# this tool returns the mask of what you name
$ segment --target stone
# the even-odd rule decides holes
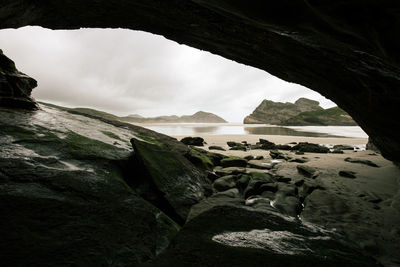
[[[354,149],[354,147],[349,145],[334,145],[333,148],[335,150],[349,150],[353,151]]]
[[[237,176],[233,175],[228,175],[219,178],[215,180],[213,184],[213,188],[220,192],[223,191],[225,191],[234,188],[236,185]]]
[[[228,141],[227,144],[230,148],[238,146],[243,146],[243,144],[231,141]]]
[[[321,146],[320,145],[306,142],[301,142],[291,148],[294,150],[298,150],[301,152],[321,153],[328,153],[329,151],[329,149],[327,147]]]
[[[298,155],[304,155],[305,153],[300,151],[296,151],[295,154]]]
[[[284,154],[283,153],[276,150],[271,150],[270,153],[271,158],[276,159],[281,159],[288,160],[288,157]]]
[[[305,163],[309,161],[309,159],[303,158],[292,158],[294,159],[289,159],[288,162]]]
[[[274,149],[281,150],[292,150],[292,147],[289,145],[276,145]]]
[[[245,199],[253,195],[258,195],[262,193],[263,191],[267,191],[265,189],[261,189],[262,184],[274,183],[275,181],[270,174],[262,173],[250,173],[249,176],[250,176],[250,180],[245,190],[244,191],[244,195]]]
[[[184,156],[192,163],[197,167],[204,170],[212,171],[214,167],[214,165],[213,163],[207,155],[207,153],[203,153],[198,151],[198,150],[193,149],[189,149],[188,154],[187,152]]]
[[[207,177],[211,182],[212,182],[219,178],[221,176],[218,176],[215,172],[211,171],[206,171]]]
[[[257,156],[256,155],[255,160],[261,160],[265,158],[262,156]]]
[[[181,142],[187,145],[198,146],[203,146],[204,144],[204,139],[200,137],[186,137],[182,139],[181,138]]]
[[[212,195],[211,197],[214,198],[239,198],[240,196],[239,190],[236,188],[232,188],[225,191],[218,192]]]
[[[209,146],[209,150],[214,150],[227,151],[225,149],[219,146]]]
[[[345,160],[346,162],[355,163],[363,164],[368,166],[375,167],[379,167],[378,165],[373,162],[369,160],[361,159],[357,158],[353,158],[347,157],[349,158],[345,158]]]
[[[260,145],[260,149],[270,150],[271,149],[275,149],[275,145],[274,143],[264,139],[262,139],[260,137],[259,141]]]
[[[132,137],[131,141],[135,154],[135,159],[137,164],[143,171],[142,176],[144,188],[150,187],[157,191],[162,193],[162,200],[166,206],[170,205],[175,211],[177,215],[174,219],[181,222],[185,221],[192,205],[196,204],[205,197],[205,188],[207,185],[206,178],[206,174],[201,172],[189,161],[185,157],[178,153],[165,148],[160,145],[141,141]],[[144,195],[149,194],[147,189],[143,193]]]
[[[316,169],[312,167],[305,165],[297,165],[296,167],[299,173],[309,178],[316,178],[318,175],[318,173]]]
[[[246,167],[247,165],[247,161],[244,159],[239,157],[231,156],[232,157],[225,158],[221,160],[221,165],[224,167]]]
[[[275,193],[278,191],[278,185],[275,183],[265,183],[267,184],[262,184],[259,191],[262,192],[259,194],[261,194],[266,191],[272,192]]]
[[[339,171],[339,176],[345,177],[348,178],[352,178],[352,179],[356,178],[356,172],[352,171],[341,170],[343,171]]]
[[[238,188],[241,193],[245,191],[244,190],[248,187],[247,186],[249,183],[251,179],[251,175],[247,174],[242,174],[244,175],[241,175],[239,179],[238,179],[236,183],[236,187]]]
[[[247,160],[247,161],[254,160],[254,156],[250,155],[246,156],[243,158]]]
[[[241,174],[246,173],[246,168],[240,167],[229,167],[225,168],[217,169],[216,168],[215,173],[220,176],[231,175]]]
[[[269,162],[258,160],[251,160],[246,163],[250,166],[248,167],[260,169],[265,169],[269,170],[273,168],[274,164],[273,164]]]
[[[241,145],[239,146],[235,146],[230,148],[229,150],[234,150],[247,151],[247,150],[246,146]]]
[[[277,176],[275,177],[278,182],[286,183],[290,183],[292,179],[289,177]]]
[[[336,149],[330,152],[333,154],[344,154],[343,150],[339,150]]]

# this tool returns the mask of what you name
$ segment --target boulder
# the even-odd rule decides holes
[[[209,146],[209,150],[214,150],[227,151],[225,149],[219,146]]]
[[[228,175],[219,178],[215,180],[213,184],[213,188],[220,192],[223,191],[225,191],[234,188],[236,185],[237,176],[235,175]]]
[[[181,142],[187,145],[198,146],[203,146],[204,144],[204,139],[200,137],[186,137],[182,139],[181,138]]]
[[[350,151],[354,150],[354,147],[349,145],[334,145],[333,148],[335,150],[352,150]]]
[[[269,154],[270,154],[271,158],[276,159],[281,159],[288,160],[288,157],[284,154],[283,153],[276,150],[271,150]]]
[[[243,144],[231,141],[228,141],[227,144],[229,147],[244,146]]]
[[[270,150],[271,149],[275,149],[275,145],[276,146],[274,143],[264,139],[259,139],[259,145],[260,149]]]
[[[299,173],[309,178],[316,178],[318,176],[318,172],[315,168],[305,165],[298,165],[296,166]]]
[[[294,150],[298,150],[299,152],[303,152],[320,153],[328,153],[329,151],[329,149],[327,147],[321,146],[320,145],[306,142],[301,142],[291,148]]]
[[[231,175],[241,174],[246,173],[246,168],[242,167],[226,167],[228,168],[224,168],[215,170],[215,173],[220,176]]]
[[[278,214],[268,209],[258,209],[248,206],[240,205],[231,199],[224,204],[221,200],[216,204],[211,203],[189,221],[174,239],[174,244],[170,247],[148,266],[174,266],[178,261],[181,266],[265,266],[267,262],[269,266],[326,266],[374,266],[375,261],[361,253],[360,249],[341,236],[322,229],[305,224]],[[261,205],[268,207],[268,198]],[[208,199],[194,206],[199,206],[210,200]]]
[[[276,145],[274,149],[281,150],[292,150],[292,147],[289,145]]]
[[[266,161],[258,160],[250,160],[246,163],[252,168],[262,169],[266,169],[268,170],[273,168],[274,164],[271,163]]]
[[[346,162],[355,163],[363,164],[368,166],[375,167],[379,167],[378,165],[373,162],[369,160],[361,159],[357,158],[353,158],[347,157],[349,158],[345,158],[345,160]]]
[[[238,146],[234,146],[229,149],[230,150],[234,150],[247,151],[247,147],[242,145]]]
[[[262,173],[250,173],[249,176],[250,176],[250,180],[245,190],[244,191],[244,195],[245,199],[246,199],[251,196],[260,194],[264,191],[266,191],[266,189],[261,187],[262,185],[267,184],[273,184],[275,181],[270,174]],[[267,191],[271,191],[273,190],[269,190]],[[271,186],[274,187],[274,185]]]
[[[309,161],[309,159],[305,158],[292,158],[294,159],[289,159],[288,162],[305,163]]]
[[[135,161],[142,171],[140,183],[136,181],[138,187],[143,188],[140,193],[146,198],[158,198],[157,203],[162,203],[164,210],[169,210],[174,219],[180,222],[185,221],[191,207],[205,197],[205,190],[209,185],[206,179],[206,174],[198,169],[182,155],[176,152],[166,148],[159,144],[141,141],[133,137],[131,141],[135,154]],[[161,192],[156,194],[154,192]],[[173,217],[172,213],[175,213]]]
[[[247,161],[245,159],[238,157],[230,156],[232,157],[228,157],[221,160],[221,165],[224,167],[246,167],[247,165]]]

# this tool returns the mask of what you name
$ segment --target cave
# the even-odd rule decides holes
[[[393,129],[400,129],[400,123],[397,117],[397,107],[400,102],[399,83],[399,56],[398,52],[399,42],[395,37],[400,24],[398,10],[394,4],[383,6],[379,1],[343,1],[334,3],[307,1],[282,1],[273,3],[261,1],[257,1],[249,5],[236,1],[198,1],[136,1],[132,2],[108,1],[59,1],[55,3],[48,1],[4,1],[0,10],[0,28],[15,28],[31,25],[37,25],[52,29],[76,29],[84,27],[111,28],[124,28],[146,31],[162,35],[169,39],[200,49],[206,50],[241,63],[262,69],[284,80],[300,84],[318,92],[349,113],[364,130],[386,158],[398,162],[400,158],[400,141],[397,134]]]
[[[272,2],[257,0],[249,4],[242,1],[213,0],[129,1],[87,1],[3,0],[0,9],[0,29],[39,26],[51,29],[106,28],[123,28],[150,32],[187,45],[219,55],[232,60],[264,70],[284,80],[303,85],[318,92],[349,113],[367,134],[385,158],[396,163],[400,162],[400,147],[398,109],[400,102],[400,55],[398,51],[400,41],[395,37],[400,25],[400,8],[393,2],[384,5],[381,1],[313,1],[289,0]],[[25,191],[19,190],[17,185],[10,183],[1,197],[0,212],[13,214],[11,219],[0,222],[1,229],[11,234],[6,238],[14,241],[22,235],[28,234],[25,245],[0,260],[14,260],[14,264],[35,264],[43,256],[49,261],[49,266],[67,265],[65,258],[83,266],[109,264],[132,266],[131,235],[139,245],[133,249],[135,258],[132,262],[144,263],[168,245],[170,233],[176,234],[179,226],[150,203],[165,201],[163,189],[150,192],[145,201],[130,193],[120,184],[100,183],[91,194],[84,196],[79,192],[81,184],[70,173],[66,176],[73,181],[69,186],[62,181],[53,182],[51,177],[39,177],[40,185],[31,183],[43,169],[34,167],[29,160],[22,165],[34,173],[19,180]],[[188,196],[162,209],[167,215],[173,204],[179,207],[173,217],[182,225],[192,205],[208,194],[202,178],[187,159],[188,149],[172,140],[135,127],[116,123],[135,131],[149,142],[131,141],[135,151],[143,152],[142,158],[137,161],[120,150],[107,146],[111,154],[99,154],[95,147],[102,146],[78,135],[66,135],[67,147],[62,145],[57,137],[40,128],[40,134],[47,138],[43,142],[54,144],[53,152],[66,151],[76,157],[83,157],[76,148],[75,141],[90,146],[88,162],[96,159],[104,165],[98,170],[105,177],[126,177],[133,169],[154,165],[153,159],[171,158],[184,164],[180,167],[191,173],[188,187],[201,193],[196,200]],[[16,71],[12,61],[0,52],[0,105],[18,109],[37,110],[36,103],[30,97],[31,90],[37,85],[34,79]],[[247,259],[252,258],[254,262],[263,263],[264,258],[251,250],[228,251],[210,243],[203,243],[204,235],[192,235],[201,229],[201,224],[191,223],[179,235],[174,248],[159,262],[161,266],[169,263],[167,257],[180,257],[186,243],[193,240],[199,241],[193,252],[204,249],[203,245],[215,248],[210,257],[221,264],[220,253],[240,266],[246,264]],[[247,211],[218,207],[198,217],[196,223],[220,219],[234,230],[240,229],[247,216],[255,216],[254,227],[261,227],[267,219],[259,214],[251,215]],[[335,254],[327,266],[343,265],[368,266],[371,262],[345,246],[346,250],[338,252],[346,256],[344,260]],[[12,172],[20,173],[19,165],[11,157],[8,163],[1,162],[0,178],[9,183],[6,177]],[[72,240],[68,247],[54,247],[41,235],[44,227],[54,234],[52,242],[59,239]],[[271,265],[292,264],[297,258],[271,256]],[[329,203],[337,198],[323,194],[323,189],[316,186],[309,189],[316,192]],[[136,181],[130,181],[144,192],[157,185],[158,181],[136,185]],[[301,259],[304,266],[323,263],[308,255]],[[299,229],[277,217],[276,222],[302,234],[305,229]],[[55,232],[60,220],[70,219],[73,223],[62,225],[63,231]],[[151,235],[155,229],[169,238],[160,240]],[[334,242],[324,249],[335,252],[341,245]],[[73,218],[82,217],[82,212],[90,214],[76,225]],[[66,201],[53,192],[72,194]],[[47,159],[36,157],[38,163],[54,164]],[[95,257],[85,258],[87,251],[78,251],[82,247],[93,249],[87,253]],[[37,138],[26,130],[21,134],[25,138]],[[142,229],[140,233],[127,231],[127,226]],[[226,230],[218,225],[214,225],[210,232]],[[100,219],[101,224],[94,234],[90,231]],[[20,131],[19,125],[9,126],[8,131]],[[373,251],[377,246],[366,243],[363,247]],[[83,229],[82,236],[75,232],[76,227]],[[382,199],[372,199],[370,205],[378,203]],[[9,197],[8,192],[25,194]],[[105,247],[100,244],[103,240],[111,241]],[[13,121],[13,116],[11,111],[6,120]],[[29,227],[33,227],[34,237],[30,236]],[[164,145],[161,152],[157,146],[160,142]],[[320,238],[309,232],[312,240]],[[5,242],[0,248],[9,251]],[[399,204],[398,195],[392,206]],[[20,255],[26,255],[24,259],[14,259]],[[41,205],[31,205],[32,199]],[[5,150],[10,149],[7,138]],[[70,167],[82,172],[79,166]],[[346,211],[347,205],[338,207]],[[193,256],[188,252],[183,258]],[[354,262],[347,261],[354,255]],[[222,219],[216,215],[228,215]],[[70,253],[77,258],[69,259]],[[149,171],[146,176],[155,175]],[[33,250],[26,252],[27,246]]]

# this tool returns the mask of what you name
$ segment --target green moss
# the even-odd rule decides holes
[[[202,169],[211,170],[213,169],[214,165],[210,158],[207,155],[207,153],[202,153],[194,149],[190,149],[189,152],[186,157],[196,166]]]
[[[148,143],[150,143],[154,145],[156,145],[160,147],[165,147],[165,144],[162,143],[157,140],[156,141],[153,137],[141,135],[136,134],[135,136]]]
[[[107,131],[101,131],[103,134],[113,139],[119,140],[121,141],[125,141],[123,140],[117,135],[111,132]]]

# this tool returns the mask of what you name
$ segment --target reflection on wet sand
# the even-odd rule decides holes
[[[339,137],[337,136],[324,133],[310,132],[302,131],[298,131],[290,128],[280,127],[244,127],[244,131],[245,130],[247,134],[262,135],[278,135],[297,136],[318,137]]]

